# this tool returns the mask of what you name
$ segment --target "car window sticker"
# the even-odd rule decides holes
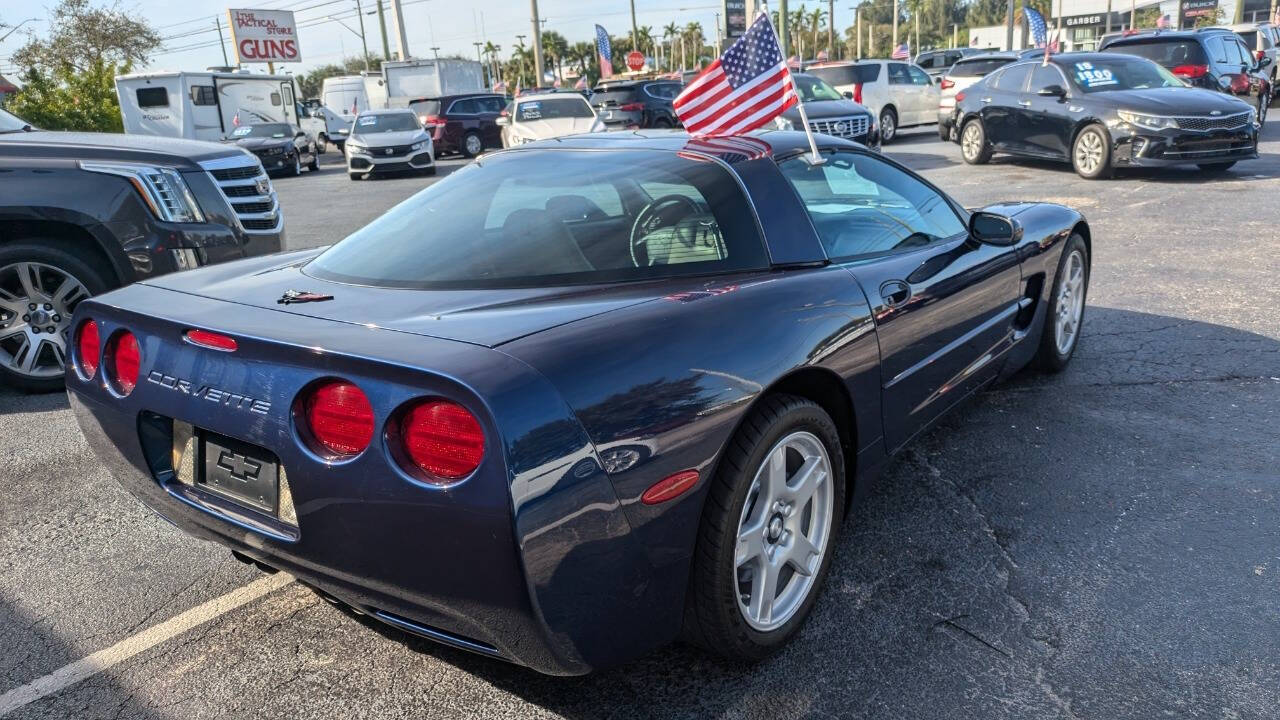
[[[1111,69],[1102,68],[1094,68],[1091,62],[1076,62],[1075,67],[1075,76],[1078,82],[1088,88],[1098,87],[1118,84]]]
[[[368,126],[375,125],[377,121],[377,116],[368,116],[366,117],[361,117],[359,120],[359,126]]]

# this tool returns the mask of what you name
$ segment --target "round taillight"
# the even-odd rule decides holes
[[[399,425],[400,441],[409,460],[418,468],[431,477],[449,481],[460,479],[470,474],[479,466],[484,454],[485,439],[480,423],[472,413],[459,404],[445,400],[436,399],[420,403],[410,408],[402,415]]]
[[[341,456],[353,456],[363,451],[370,444],[374,431],[374,414],[366,395],[354,384],[346,381],[334,380],[322,383],[313,389],[304,402],[303,412],[309,432],[325,451]]]
[[[105,353],[105,357],[108,367],[108,377],[115,390],[122,395],[129,395],[137,384],[140,368],[140,349],[136,338],[131,332],[122,331],[111,338]]]
[[[79,366],[83,375],[87,379],[93,379],[99,366],[101,353],[99,329],[95,321],[86,320],[79,327],[76,341],[79,360]]]

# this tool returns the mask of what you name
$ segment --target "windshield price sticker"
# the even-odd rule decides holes
[[[377,124],[377,116],[368,116],[360,118],[359,125],[364,126],[369,126]]]
[[[1094,68],[1091,62],[1077,62],[1075,66],[1075,78],[1083,85],[1089,88],[1118,84],[1112,70],[1104,68]]]

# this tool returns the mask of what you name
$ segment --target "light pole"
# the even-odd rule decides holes
[[[0,37],[0,42],[2,42],[24,25],[27,23],[40,20],[40,18],[28,18],[16,24],[6,33]]]
[[[368,60],[369,54],[367,48],[367,42],[365,36],[365,30],[363,18],[364,16],[361,4],[361,0],[356,0],[360,32],[360,36],[362,40],[362,45],[367,72],[369,69],[369,64]]]
[[[482,65],[482,69],[484,66],[481,51],[483,44],[482,42],[477,41],[473,43],[477,52],[477,59],[478,63]]]
[[[387,30],[383,6],[383,0],[376,0],[377,4],[377,9],[376,11],[379,24],[384,55],[384,59],[388,60],[391,58],[389,46]]]
[[[364,45],[365,37],[363,32],[358,32],[350,27],[334,16],[326,16],[326,20],[337,23],[345,29],[361,38],[364,49],[364,61],[366,73],[371,70],[367,48],[367,44]],[[363,31],[363,23],[361,25]]]
[[[531,19],[533,39],[534,63],[535,78],[534,79],[534,87],[540,87],[543,80],[543,56],[541,38],[541,30],[537,5],[537,0],[531,0]]]
[[[829,0],[828,17],[828,48],[830,55],[829,59],[834,60],[838,58],[838,54],[834,42],[834,0]]]
[[[438,50],[441,48],[438,46],[434,46],[430,48],[432,50],[433,54],[433,59],[439,60],[438,59]]]
[[[892,32],[891,51],[890,49],[891,54],[897,50],[898,46],[899,3],[898,0],[893,0]]]

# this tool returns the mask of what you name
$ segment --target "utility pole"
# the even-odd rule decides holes
[[[917,55],[920,51],[920,42],[919,19],[919,13],[915,11],[912,12],[913,17],[915,38],[915,44],[914,48]]]
[[[534,65],[535,77],[533,87],[540,87],[543,80],[543,74],[544,70],[541,37],[541,30],[537,5],[537,0],[531,0],[531,18],[533,39]]]
[[[380,28],[384,59],[390,59],[390,50],[388,40],[387,28],[384,15],[383,6],[383,0],[377,0],[377,15]]]
[[[1013,50],[1014,24],[1014,0],[1008,0],[1007,5],[1007,15],[1006,22],[1007,26],[1005,50]]]
[[[1132,0],[1131,6],[1131,10],[1129,26],[1130,29],[1136,29],[1136,0]]]
[[[720,12],[715,12],[716,38],[716,46],[715,57],[719,57],[721,52],[722,44],[722,40],[720,18]]]
[[[898,39],[899,9],[899,0],[893,0],[892,14],[892,30],[891,53],[897,50],[899,44]]]
[[[438,50],[441,48],[438,46],[434,46],[430,48],[433,52],[433,58],[437,60],[439,59],[438,56]]]
[[[401,0],[390,0],[391,6],[392,23],[395,29],[397,50],[400,60],[408,60],[411,56],[408,45],[407,35],[404,22],[403,12],[401,6]]]
[[[364,14],[362,9],[361,0],[356,0],[361,40],[366,70],[367,72],[370,68],[365,29],[363,18]]]
[[[856,59],[860,61],[863,57],[862,48],[862,26],[861,9],[859,5],[853,9],[855,9],[855,21],[856,55]]]
[[[631,0],[630,5],[632,28],[632,41],[633,49],[637,51],[641,51],[639,45],[638,30],[635,7],[635,0]]]
[[[838,55],[834,41],[834,0],[829,0],[828,17],[828,49],[830,54],[829,59],[832,60],[837,59]]]
[[[1107,6],[1105,24],[1104,34],[1109,34],[1111,31],[1112,5],[1112,0],[1107,0]]]
[[[484,64],[482,58],[481,50],[483,46],[482,42],[477,41],[472,43],[475,47],[477,52],[477,60],[482,66],[482,71],[483,73]],[[489,82],[486,82],[486,86],[489,86],[493,83]]]
[[[527,36],[523,35],[516,35],[518,42],[519,54],[521,63],[519,76],[517,79],[517,85],[519,85],[523,79],[525,70],[525,46],[524,41]]]
[[[788,62],[790,53],[789,44],[789,24],[787,0],[779,0],[779,25],[778,30],[780,37],[781,47],[784,63]]]
[[[229,67],[229,63],[224,40],[219,16],[215,14],[215,22],[219,36],[220,46],[225,66]]]

